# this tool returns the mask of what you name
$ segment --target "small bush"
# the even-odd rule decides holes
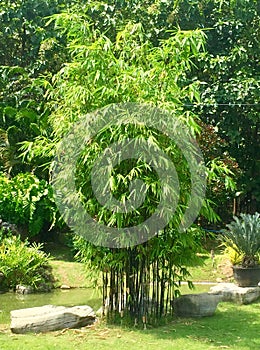
[[[51,280],[51,268],[49,264],[50,257],[40,250],[42,248],[42,244],[38,244],[34,243],[30,245],[27,241],[22,241],[19,236],[11,236],[5,237],[0,242],[0,272],[2,272],[4,276],[4,287],[15,289],[16,285],[20,284],[34,287],[35,289],[39,288],[41,284],[48,284]]]
[[[231,252],[236,250],[237,257],[242,256],[242,260],[241,262],[242,266],[247,267],[253,266],[259,264],[258,258],[260,253],[260,213],[255,213],[254,215],[241,213],[239,217],[234,216],[234,220],[229,224],[226,225],[229,230],[223,230],[223,235],[220,237],[224,247],[231,248]]]
[[[243,259],[243,254],[239,253],[238,254],[238,250],[233,248],[234,247],[226,247],[224,251],[224,255],[228,258],[232,265],[240,265],[242,263]]]
[[[0,216],[2,220],[17,225],[17,227],[25,231],[28,236],[32,237],[38,234],[48,226],[54,226],[56,219],[57,210],[54,201],[51,186],[44,180],[39,180],[34,174],[26,173],[17,175],[13,178],[9,179],[2,173],[0,173]]]

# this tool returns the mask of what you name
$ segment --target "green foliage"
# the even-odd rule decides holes
[[[232,219],[233,200],[235,193],[237,190],[237,184],[241,177],[242,170],[240,168],[235,158],[231,157],[227,150],[227,142],[225,139],[221,138],[215,127],[209,124],[208,125],[200,121],[201,129],[199,134],[197,137],[198,142],[208,169],[208,177],[207,196],[214,204],[214,209],[224,223]]]
[[[69,68],[66,64],[61,72],[76,74],[77,84],[73,83],[66,97],[61,95],[60,99],[74,104],[74,112],[69,118],[73,120],[77,114],[91,110],[112,102],[132,99],[135,94],[144,91],[144,100],[152,99],[157,103],[161,100],[167,101],[170,95],[182,104],[182,110],[186,112],[191,123],[193,114],[186,104],[199,102],[196,75],[204,82],[201,86],[204,95],[206,74],[202,64],[208,66],[209,55],[193,56],[192,61],[196,62],[198,68],[186,60],[182,68],[190,70],[187,79],[181,76],[179,82],[185,86],[188,96],[179,98],[175,80],[170,77],[176,76],[176,66],[170,62],[172,56],[181,57],[178,47],[182,47],[188,33],[183,37],[175,37],[176,46],[168,45],[168,51],[163,51],[163,57],[158,57],[157,65],[162,65],[161,71],[154,67],[159,74],[153,75],[153,69],[147,74],[146,69],[137,69],[137,65],[128,64],[126,73],[119,65],[125,63],[120,59],[116,65],[110,44],[117,42],[115,56],[128,59],[129,63],[140,55],[139,63],[148,63],[150,59],[147,49],[160,46],[162,39],[169,39],[177,27],[187,30],[212,26],[208,32],[207,48],[219,48],[223,49],[224,34],[218,35],[222,31],[227,33],[227,26],[236,22],[225,22],[220,26],[215,25],[223,12],[227,16],[239,17],[244,26],[248,18],[254,18],[254,5],[247,2],[243,3],[243,10],[237,11],[235,6],[236,2],[232,2],[230,9],[224,1],[221,7],[217,1],[207,1],[203,3],[183,1],[147,1],[143,3],[137,0],[126,1],[69,1],[42,0],[34,1],[18,1],[10,7],[6,1],[2,3],[3,28],[1,27],[3,42],[8,41],[8,53],[3,47],[1,51],[4,58],[3,81],[2,110],[0,107],[0,117],[9,121],[9,125],[1,124],[1,139],[3,139],[1,154],[3,170],[9,172],[12,176],[20,172],[33,170],[40,178],[47,178],[42,166],[48,164],[54,153],[52,146],[52,128],[48,119],[49,112],[45,104],[44,95],[46,87],[50,88],[48,95],[51,95],[50,81],[52,72],[56,72],[69,57],[75,60],[86,58],[83,67],[74,64]],[[199,38],[205,43],[202,33],[198,34],[190,32],[190,46],[186,44],[186,50],[198,50]],[[17,132],[15,140],[8,142],[8,133],[13,133],[14,127],[8,131],[10,125],[15,126]],[[125,79],[128,75],[133,82],[131,89],[125,89]],[[86,108],[81,108],[72,101],[77,92],[77,100],[84,102]],[[35,79],[36,72],[46,72],[45,79]],[[60,92],[56,89],[51,93],[56,96],[53,103],[54,109]],[[156,85],[168,87],[167,97]],[[84,87],[92,85],[94,89],[89,89],[88,94],[84,93]],[[54,18],[55,22],[44,17],[57,13]],[[92,41],[101,36],[98,44],[91,45]],[[259,176],[252,176],[251,186]],[[214,191],[210,191],[211,199],[215,200]],[[216,201],[222,203],[225,196],[223,195]],[[239,35],[245,35],[245,29],[239,31]],[[58,122],[61,128],[66,122],[64,117],[63,123]],[[104,76],[104,67],[109,67],[108,71]],[[152,98],[154,88],[158,93]],[[115,79],[121,70],[123,75]],[[212,122],[214,118],[207,118],[207,122]],[[182,64],[181,60],[178,64],[178,71]],[[232,149],[232,155],[235,159],[236,155]],[[98,54],[101,60],[96,62]],[[59,127],[55,125],[55,134]],[[200,71],[205,75],[200,78]],[[64,130],[68,129],[69,125],[65,125]],[[239,165],[245,168],[242,161]],[[176,108],[172,104],[169,109]],[[237,35],[233,29],[232,35]],[[216,46],[215,42],[222,44]],[[203,110],[202,118],[205,120]],[[60,13],[65,8],[66,12]]]
[[[206,55],[198,60],[197,66],[193,71],[201,82],[201,103],[197,109],[201,119],[207,124],[214,126],[221,138],[225,140],[224,152],[228,152],[232,158],[236,159],[242,172],[238,182],[238,191],[241,196],[241,205],[240,212],[244,211],[253,213],[258,210],[260,201],[259,194],[260,179],[259,154],[259,96],[260,77],[259,73],[260,41],[260,16],[259,0],[226,0],[220,1],[216,0],[198,1],[188,1],[184,0],[179,2],[178,10],[175,19],[181,28],[207,28]]]
[[[260,251],[260,213],[255,213],[254,215],[248,214],[241,214],[240,217],[234,217],[234,219],[231,223],[227,225],[228,229],[229,230],[225,230],[222,239],[224,246],[232,248],[238,255],[242,255],[242,266],[252,266],[258,263],[258,255]]]
[[[84,13],[77,14],[63,13],[54,17],[57,27],[61,31],[66,29],[69,42],[68,48],[72,61],[67,63],[61,71],[53,77],[54,87],[48,91],[52,107],[56,106],[50,119],[56,136],[60,138],[81,115],[112,103],[127,102],[152,102],[157,105],[165,107],[170,110],[176,110],[176,113],[182,115],[183,120],[189,122],[195,130],[194,114],[190,112],[185,114],[181,105],[185,101],[197,101],[199,97],[196,83],[186,79],[186,74],[191,68],[192,60],[203,48],[205,37],[202,31],[186,32],[176,31],[172,34],[170,39],[162,41],[159,47],[153,47],[146,34],[144,27],[140,24],[127,23],[122,29],[118,31],[116,41],[112,41],[102,33],[94,29],[92,23]]]
[[[238,249],[234,249],[233,247],[229,246],[227,246],[224,251],[224,255],[228,258],[232,265],[240,265],[242,263],[243,259],[243,254],[239,253],[238,254]]]
[[[39,234],[41,230],[49,228],[50,223],[55,223],[56,217],[56,209],[52,194],[52,187],[44,180],[40,180],[33,174],[26,173],[24,174],[20,174],[9,180],[4,174],[1,174],[0,179],[0,216],[3,220],[17,225],[21,230],[26,232],[31,237]]]
[[[0,242],[2,242],[5,238],[9,238],[13,236],[14,232],[10,229],[2,228],[0,230]]]
[[[13,176],[21,172],[28,172],[36,169],[41,177],[46,176],[42,170],[36,168],[44,163],[44,159],[39,160],[37,156],[33,159],[23,157],[21,143],[26,142],[30,146],[34,139],[40,136],[50,134],[50,130],[47,119],[48,115],[48,110],[44,110],[44,106],[42,100],[43,90],[36,80],[32,78],[24,68],[17,67],[0,67],[1,76],[0,83],[2,90],[0,97],[0,165],[2,170],[8,174]]]
[[[200,31],[178,31],[174,26],[179,17],[169,20],[171,14],[182,10],[182,2],[164,1],[153,2],[149,1],[144,5],[137,1],[124,2],[110,1],[106,2],[86,1],[79,7],[75,1],[75,7],[54,16],[49,20],[48,25],[55,25],[56,33],[62,33],[67,42],[67,56],[70,60],[53,79],[53,87],[47,81],[43,82],[48,88],[47,96],[50,100],[50,107],[55,110],[49,119],[50,123],[48,127],[54,130],[55,139],[51,141],[49,135],[42,134],[36,138],[34,142],[23,142],[23,154],[29,163],[46,159],[55,153],[54,148],[57,141],[80,115],[113,102],[132,101],[154,101],[154,103],[175,111],[182,118],[196,131],[198,131],[197,119],[191,108],[187,108],[187,104],[200,103],[199,92],[199,85],[196,79],[196,64],[206,59],[202,49],[206,42],[204,33]],[[219,138],[211,138],[210,144],[203,143],[205,154],[211,153],[211,158],[224,154],[219,163],[226,167],[235,168],[234,172],[226,173],[222,171],[221,179],[218,180],[218,191],[215,191],[217,183],[210,182],[208,193],[211,199],[217,203],[222,203],[234,195],[234,182],[237,165],[228,154],[225,147],[219,147]],[[201,129],[203,135],[199,139],[203,142],[207,125],[203,125]],[[223,219],[229,215],[222,215]]]
[[[63,7],[63,1],[55,0],[19,0],[14,2],[2,1],[0,5],[0,141],[0,169],[13,176],[21,172],[33,171],[41,178],[47,179],[48,173],[44,171],[42,166],[49,161],[49,158],[29,157],[24,153],[20,143],[24,141],[30,149],[35,138],[48,135],[50,138],[51,131],[48,126],[47,118],[49,113],[44,104],[44,99],[45,90],[44,86],[39,84],[41,74],[55,72],[60,69],[64,57],[62,39],[58,32],[56,37],[51,26],[45,27],[46,17],[60,10],[60,6]]]
[[[141,191],[146,191],[144,202],[136,210],[126,213],[120,213],[112,211],[99,203],[93,192],[91,175],[97,155],[102,153],[110,145],[122,141],[127,137],[134,139],[132,146],[134,148],[143,140],[163,150],[174,163],[178,176],[180,189],[179,202],[174,217],[170,220],[172,225],[176,227],[180,224],[183,213],[187,206],[191,189],[191,182],[188,163],[181,151],[172,140],[168,139],[166,135],[160,134],[158,130],[134,124],[125,124],[127,125],[113,126],[101,130],[99,134],[95,136],[78,159],[75,175],[76,186],[81,195],[84,206],[89,214],[99,222],[111,227],[118,227],[118,228],[138,225],[150,217],[155,211],[162,196],[170,195],[170,198],[177,198],[176,189],[168,187],[161,188],[161,182],[159,177],[150,165],[144,162],[142,153],[135,155],[135,159],[122,161],[113,170],[105,186],[110,189],[113,196],[122,203],[130,202],[133,194],[129,189],[131,182],[137,179],[143,182]],[[165,208],[161,208],[161,215],[164,217],[169,209],[166,205]],[[100,194],[104,190],[103,185],[97,184],[97,188]],[[185,144],[186,149],[190,149],[191,154],[193,150],[190,144]],[[153,147],[150,151],[149,159],[153,159]],[[156,156],[154,162],[163,162],[163,157],[156,159]],[[65,177],[61,186],[66,186],[67,181]],[[106,177],[100,170],[99,176]],[[68,203],[74,198],[67,198]]]
[[[152,323],[172,309],[171,299],[179,293],[180,281],[189,279],[188,266],[198,263],[197,253],[201,248],[201,238],[203,234],[197,226],[192,227],[184,233],[178,232],[178,227],[187,205],[191,186],[189,170],[181,151],[174,143],[155,129],[129,122],[121,125],[104,127],[96,136],[89,140],[88,145],[79,157],[76,172],[76,187],[88,212],[99,222],[111,227],[127,227],[143,222],[155,210],[161,191],[158,176],[138,158],[121,163],[113,169],[108,185],[114,197],[123,202],[129,198],[128,184],[135,178],[143,180],[148,188],[143,205],[132,214],[121,215],[108,210],[100,205],[92,192],[90,176],[93,165],[96,159],[108,145],[126,137],[148,140],[164,151],[174,162],[180,182],[180,196],[178,208],[168,227],[144,244],[123,249],[113,249],[96,246],[78,237],[75,244],[79,251],[78,258],[86,263],[95,276],[102,272],[103,298],[104,306],[109,298],[110,317],[117,316],[121,307],[132,318],[148,317]],[[72,11],[53,16],[57,30],[66,33],[70,60],[53,78],[53,86],[47,91],[53,113],[49,119],[54,132],[53,148],[80,116],[89,117],[87,113],[112,103],[131,102],[149,103],[170,111],[186,124],[192,135],[198,135],[200,130],[196,116],[193,112],[184,108],[185,103],[199,103],[200,99],[198,81],[189,77],[199,56],[203,54],[205,39],[204,33],[198,30],[190,31],[174,30],[155,47],[143,24],[127,21],[116,31],[114,39],[107,36],[96,28],[85,11]],[[221,174],[223,180],[233,177],[224,164],[211,161],[213,165],[207,169],[213,182]],[[215,221],[216,217],[209,201],[205,200],[201,213],[208,221]],[[75,202],[73,194],[67,196],[66,202],[69,206]],[[64,175],[62,186],[66,186],[66,169]],[[232,187],[231,180],[227,187]],[[100,237],[96,237],[97,245]],[[87,226],[82,227],[88,231]]]
[[[97,29],[84,11],[76,12],[71,11],[53,16],[55,27],[67,35],[68,51],[71,59],[59,73],[55,75],[53,87],[49,89],[48,94],[53,112],[49,119],[54,131],[55,138],[52,144],[55,149],[57,142],[70,128],[80,115],[112,103],[125,102],[151,102],[175,113],[183,122],[187,124],[192,134],[198,135],[201,130],[206,130],[206,126],[202,124],[201,129],[197,123],[197,116],[191,111],[185,109],[184,104],[189,103],[200,103],[199,88],[197,81],[189,78],[198,57],[204,57],[203,49],[205,41],[205,35],[201,30],[187,31],[176,30],[168,34],[168,38],[160,41],[157,47],[153,45],[146,30],[141,23],[128,23],[119,28],[113,41]],[[209,175],[209,196],[214,200],[218,195],[218,199],[221,204],[227,192],[233,195],[235,187],[234,180],[237,176],[230,170],[228,165],[237,168],[237,164],[227,155],[223,157],[222,148],[218,147],[219,137],[212,138],[212,133],[207,137],[215,140],[208,147],[205,141],[205,133],[197,139],[204,142],[205,154],[209,161],[208,171]],[[100,150],[100,145],[114,140],[110,136],[110,130],[104,130],[98,141],[94,139],[85,157],[87,166],[87,158],[93,158]],[[46,143],[43,137],[33,148],[35,152],[49,152],[51,142]],[[208,201],[205,205],[203,214],[210,216],[210,221],[216,219]],[[118,181],[113,177],[114,184],[117,188]],[[90,188],[84,185],[84,194]],[[89,173],[91,165],[84,170]],[[219,156],[218,162],[212,158]],[[124,130],[117,130],[118,134]],[[156,140],[157,135],[152,135]]]
[[[3,238],[0,242],[0,270],[3,274],[5,287],[11,288],[15,288],[16,285],[20,284],[37,288],[40,284],[49,282],[50,276],[50,268],[49,261],[50,257],[43,252],[41,244],[35,244],[30,245],[27,241],[23,242],[18,236],[10,236]]]
[[[45,26],[45,17],[59,11],[61,1],[57,0],[19,0],[12,2],[5,0],[0,3],[0,61],[2,65],[28,67],[32,68],[34,70],[42,69],[45,62],[40,60],[41,57],[40,50],[41,43],[49,37],[52,31],[46,31]],[[55,64],[57,64],[59,60],[59,56],[52,56],[53,59],[56,60]]]
[[[150,48],[161,46],[161,40],[169,39],[177,28],[186,31],[204,29],[208,40],[203,39],[207,52],[193,58],[190,71],[182,83],[191,96],[199,90],[187,87],[185,81],[195,82],[201,93],[201,102],[196,98],[178,98],[178,93],[173,89],[167,91],[183,104],[182,108],[188,115],[196,110],[205,123],[213,125],[226,143],[221,149],[229,153],[232,159],[236,159],[242,171],[239,181],[238,193],[242,194],[242,202],[249,204],[253,213],[259,202],[259,163],[257,159],[259,131],[259,27],[259,6],[257,0],[207,0],[202,2],[183,0],[150,0],[143,2],[139,0],[124,1],[118,0],[99,1],[87,0],[81,1],[45,0],[12,2],[1,1],[0,49],[1,67],[0,121],[1,135],[1,165],[4,171],[10,172],[12,176],[20,172],[33,170],[38,176],[46,178],[46,172],[42,172],[42,164],[48,164],[53,153],[51,128],[48,119],[49,112],[45,102],[45,90],[49,88],[53,72],[57,72],[62,66],[66,75],[74,67],[75,79],[79,82],[74,87],[78,94],[77,100],[86,101],[84,109],[74,104],[75,112],[70,115],[71,122],[78,113],[85,112],[112,102],[132,99],[141,89],[145,92],[144,99],[149,100],[155,85],[174,86],[174,80],[169,78],[171,70],[175,74],[174,65],[162,65],[161,74],[156,75],[144,73],[134,65],[131,73],[131,64],[121,78],[116,78],[120,68],[115,63],[109,44],[117,42],[116,57],[123,55],[130,61],[135,57],[148,64],[150,59],[144,44],[148,42]],[[23,143],[21,152],[19,144],[8,141],[9,125],[2,124],[3,117],[16,127],[18,141]],[[170,46],[168,51],[158,63],[167,62],[172,57],[180,54]],[[133,80],[131,92],[125,88],[124,75],[128,76],[128,72]],[[84,65],[75,65],[76,57],[87,58]],[[91,41],[100,36],[99,32],[103,34],[103,39],[91,47]],[[94,87],[86,94],[81,94],[87,84]],[[133,42],[138,36],[140,45],[139,52]],[[161,100],[159,88],[155,97],[156,103]],[[59,96],[59,92],[56,88],[53,92],[61,101],[64,96]],[[217,203],[222,203],[226,196],[222,195],[217,199]],[[190,38],[190,50],[197,41]],[[100,74],[104,67],[108,68],[108,74]],[[98,55],[102,58],[99,63],[92,57]],[[18,116],[25,127],[21,128],[17,120]],[[211,199],[215,200],[214,191],[210,191]],[[56,108],[58,99],[54,98],[53,107]],[[64,64],[70,60],[74,58],[74,64]],[[123,54],[119,54],[123,45],[126,47]],[[72,100],[67,93],[68,106]],[[55,14],[55,23],[49,16]],[[44,80],[38,75],[45,72]],[[230,192],[228,197],[234,197],[234,192]],[[228,160],[229,166],[237,166]],[[151,81],[150,91],[146,88]],[[139,84],[142,79],[146,84]],[[23,66],[23,73],[19,72]],[[227,215],[221,218],[228,219]],[[167,100],[163,94],[162,99]],[[71,88],[70,92],[75,96]]]

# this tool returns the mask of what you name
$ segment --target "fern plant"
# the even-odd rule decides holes
[[[43,245],[34,243],[30,245],[28,241],[22,241],[20,236],[6,236],[0,243],[0,270],[4,276],[4,287],[15,289],[16,285],[20,284],[33,287],[37,290],[42,284],[48,284],[51,288],[53,279],[50,263],[51,257],[42,251]]]
[[[244,267],[251,267],[259,264],[260,244],[260,213],[256,213],[252,215],[250,214],[242,214],[238,217],[234,216],[234,220],[229,224],[226,225],[228,229],[223,230],[223,235],[221,238],[223,245],[228,248],[232,248],[238,255],[242,257],[241,265]]]

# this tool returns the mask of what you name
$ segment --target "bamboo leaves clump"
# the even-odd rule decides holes
[[[81,203],[94,221],[110,229],[123,229],[137,226],[146,220],[157,211],[159,217],[167,217],[167,225],[161,230],[147,239],[138,244],[132,241],[132,236],[126,236],[123,249],[112,239],[114,246],[105,246],[102,234],[94,236],[91,243],[79,236],[75,240],[75,246],[78,250],[78,258],[85,263],[95,276],[100,271],[103,297],[103,309],[109,320],[129,319],[134,323],[158,323],[160,319],[173,313],[173,300],[178,294],[181,281],[188,279],[187,267],[195,262],[200,248],[201,230],[195,226],[182,232],[178,229],[182,223],[183,215],[188,207],[192,189],[199,194],[198,183],[192,183],[191,171],[189,161],[183,152],[198,158],[192,142],[186,142],[182,150],[169,136],[169,124],[178,135],[178,120],[183,123],[191,135],[195,136],[199,130],[195,115],[190,111],[185,111],[183,105],[188,101],[192,103],[199,101],[198,84],[190,80],[186,73],[192,70],[193,62],[203,50],[205,36],[202,31],[175,31],[167,38],[154,47],[141,24],[125,23],[112,40],[99,32],[83,13],[68,24],[68,15],[62,14],[55,18],[60,31],[62,27],[67,35],[70,60],[53,79],[53,86],[49,93],[50,107],[53,111],[50,121],[52,126],[55,143],[83,116],[90,124],[98,121],[99,111],[91,113],[106,106],[132,102],[160,108],[169,112],[176,120],[175,126],[172,119],[163,119],[163,113],[158,114],[157,119],[164,125],[163,132],[155,126],[136,122],[135,114],[126,116],[125,122],[103,124],[99,131],[89,139],[84,150],[80,151],[75,170],[75,184]],[[133,210],[121,211],[115,206],[113,210],[100,202],[95,196],[91,177],[96,159],[104,152],[111,150],[110,145],[123,143],[126,138],[128,143],[122,149],[132,145],[134,149],[144,141],[149,149],[161,149],[166,156],[152,159],[153,163],[146,162],[143,156],[146,150],[141,147],[142,152],[126,159],[119,156],[117,165],[111,164],[111,170],[105,183],[101,181],[106,175],[100,166],[100,173],[96,173],[93,180],[99,194],[110,192],[109,201],[123,208],[135,194],[130,188],[131,183],[139,184],[140,202]],[[174,185],[163,186],[159,174],[168,158],[173,162],[178,178]],[[158,209],[162,195],[177,199],[174,215],[170,212],[174,206],[173,201],[169,201],[168,206]],[[91,227],[79,218],[78,228],[84,236],[91,235]],[[75,196],[69,194],[64,200],[67,206],[76,204]],[[67,187],[66,169],[63,169],[64,179],[60,186]],[[208,202],[202,202],[206,214]],[[203,199],[198,195],[196,199],[199,203]],[[77,211],[71,220],[77,219]],[[151,164],[156,165],[157,173]]]

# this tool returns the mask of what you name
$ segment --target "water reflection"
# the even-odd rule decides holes
[[[78,289],[62,290],[55,290],[50,293],[28,294],[26,295],[14,293],[8,293],[0,294],[0,324],[5,324],[10,322],[10,311],[15,309],[19,309],[40,306],[51,304],[54,305],[72,306],[79,305],[87,305],[91,306],[94,310],[98,310],[102,304],[102,298],[100,294],[95,290],[88,288],[76,288]]]

